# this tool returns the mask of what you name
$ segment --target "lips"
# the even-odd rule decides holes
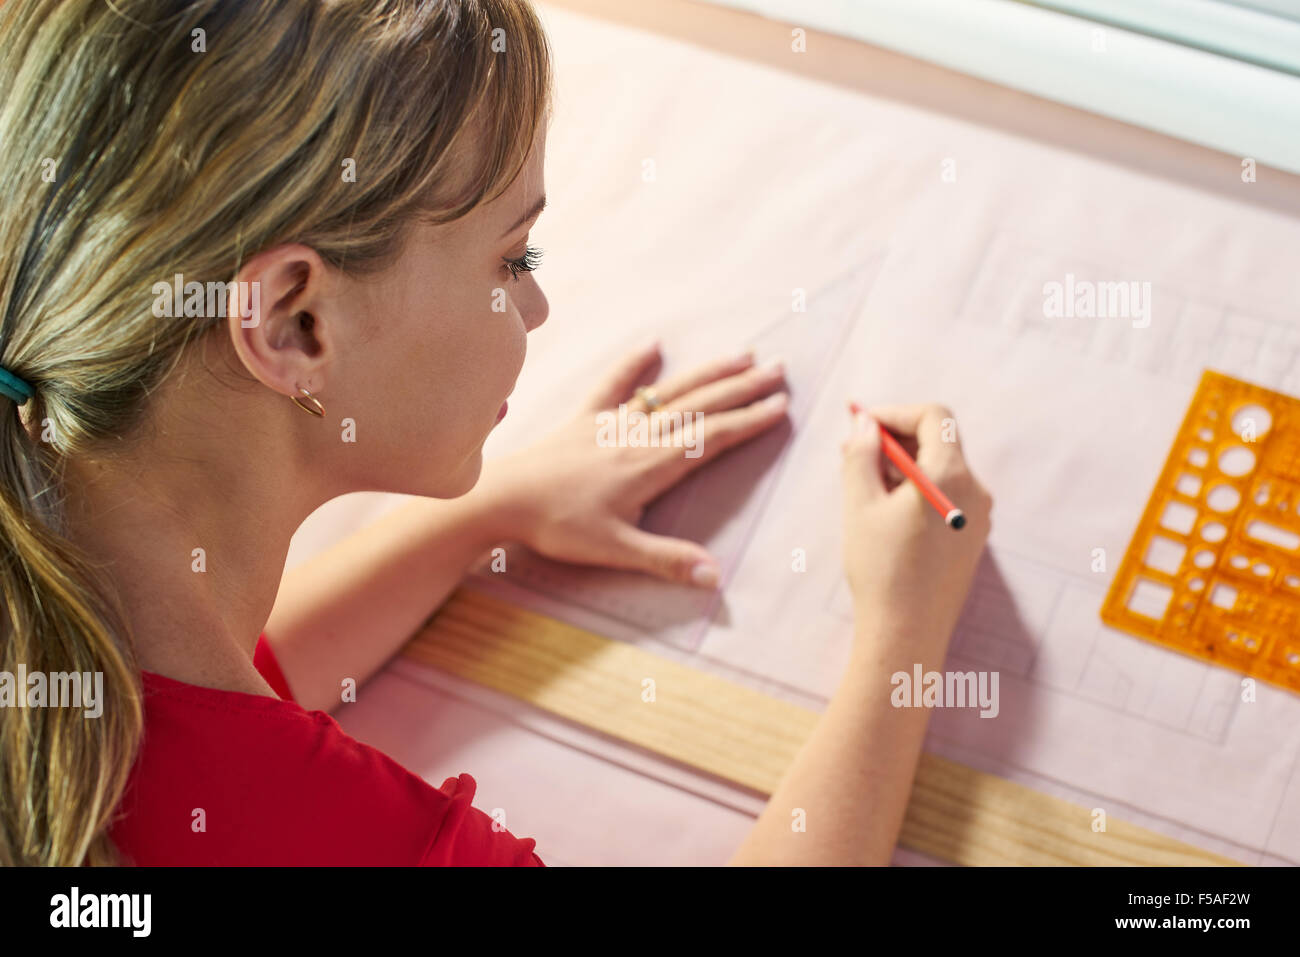
[[[507,412],[508,406],[508,402],[503,402],[497,415],[496,420],[498,422],[502,420],[505,416]]]

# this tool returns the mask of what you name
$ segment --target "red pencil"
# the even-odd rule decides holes
[[[955,530],[963,527],[965,523],[964,513],[952,503],[936,485],[922,472],[917,464],[884,425],[879,425],[884,452],[900,471],[914,482],[925,498],[944,519],[945,523]],[[862,407],[854,401],[850,400],[849,409],[854,416],[863,411]]]

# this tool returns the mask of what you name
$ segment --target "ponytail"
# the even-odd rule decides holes
[[[109,593],[87,563],[57,531],[63,522],[50,465],[53,457],[39,441],[33,443],[10,400],[0,396],[0,586],[5,614],[0,617],[0,666],[14,695],[0,710],[0,865],[64,865],[120,863],[106,833],[111,816],[125,789],[142,727],[138,670],[125,635],[122,615],[104,596]],[[17,684],[18,674],[43,675],[48,687],[56,674],[102,675],[101,694],[91,717],[75,700],[68,706],[26,706],[29,688]]]

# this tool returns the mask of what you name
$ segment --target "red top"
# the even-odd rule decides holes
[[[202,687],[143,671],[145,721],[143,744],[110,835],[124,858],[139,865],[540,865],[533,838],[519,839],[506,830],[493,830],[494,819],[470,804],[477,784],[469,774],[450,777],[437,789],[379,751],[348,736],[326,711],[307,711],[297,704],[263,634],[257,642],[253,663],[280,698]]]

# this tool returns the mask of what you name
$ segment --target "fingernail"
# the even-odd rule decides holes
[[[716,587],[719,578],[718,567],[713,562],[702,561],[695,564],[692,569],[691,578],[693,583],[702,587]]]
[[[753,361],[755,356],[755,349],[751,347],[752,348],[747,349],[736,356],[735,361],[739,363],[748,363]]]
[[[771,409],[784,409],[788,403],[788,393],[782,392],[778,392],[766,397],[763,401],[763,407]]]
[[[775,377],[782,373],[783,369],[783,360],[779,358],[768,358],[757,368],[762,374]]]
[[[658,352],[660,347],[660,342],[657,338],[646,346],[643,351],[644,354],[652,354]]]

